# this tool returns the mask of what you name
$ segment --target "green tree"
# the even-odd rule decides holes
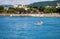
[[[60,8],[57,8],[57,12],[60,13]]]
[[[24,8],[20,8],[19,12],[22,14],[23,12],[25,15],[26,11]]]
[[[45,8],[44,11],[46,13],[56,13],[57,11],[58,10],[54,7],[50,7],[52,8]]]
[[[9,7],[8,11],[6,12],[11,13],[16,13],[16,9],[12,7]]]
[[[52,8],[52,12],[55,13],[57,12],[57,8],[53,7]]]
[[[39,12],[40,11],[44,11],[45,7],[39,6],[41,7],[38,7]]]
[[[20,14],[25,13],[26,13],[26,10],[23,8],[16,8],[16,11],[20,13]]]
[[[50,9],[46,8],[44,10],[45,13],[49,13],[50,11]]]
[[[0,6],[0,12],[1,14],[4,10],[4,7],[2,6]]]
[[[33,12],[33,10],[34,9],[30,8],[28,9],[27,10],[28,14],[29,13]]]
[[[27,9],[26,12],[29,13],[31,12],[31,9]]]

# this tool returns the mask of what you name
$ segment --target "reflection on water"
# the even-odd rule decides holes
[[[32,17],[0,17],[0,39],[60,39],[60,21],[59,23],[60,19],[60,18],[46,18]],[[44,22],[42,26],[41,27],[39,23],[38,26],[36,23],[40,22],[41,19],[43,22]]]

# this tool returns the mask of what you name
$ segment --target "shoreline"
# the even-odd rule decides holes
[[[38,17],[60,17],[60,14],[54,13],[50,14],[0,14],[0,16],[27,16]]]

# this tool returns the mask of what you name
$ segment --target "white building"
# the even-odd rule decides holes
[[[60,8],[60,3],[57,3],[57,4],[56,8]]]
[[[20,5],[15,5],[12,7],[17,8],[24,8],[25,10],[29,9],[28,6],[22,5],[24,6]]]
[[[15,8],[16,8],[19,6],[17,5],[12,6]]]
[[[45,6],[45,8],[50,8],[54,6],[52,6]]]

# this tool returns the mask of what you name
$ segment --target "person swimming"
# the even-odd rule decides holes
[[[40,25],[44,24],[42,23],[44,22],[40,21]]]
[[[37,25],[40,25],[40,27],[43,23],[44,22],[40,20],[40,22],[36,22],[33,24]]]

